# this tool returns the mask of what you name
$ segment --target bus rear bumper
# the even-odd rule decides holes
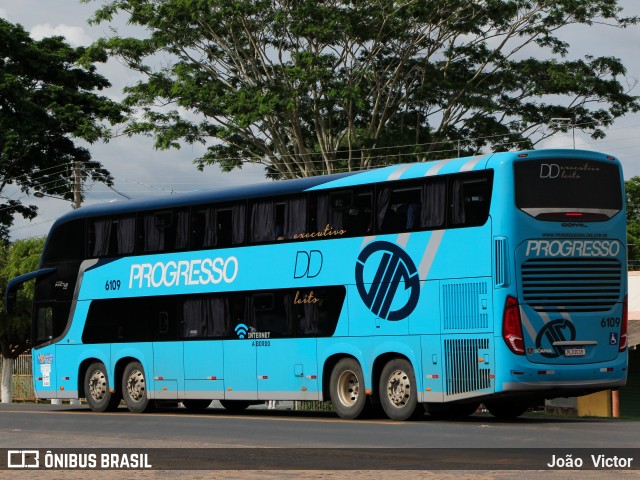
[[[627,374],[627,364],[626,355],[620,355],[620,358],[610,362],[596,364],[568,365],[529,364],[525,366],[521,365],[506,372],[503,377],[496,382],[496,393],[503,392],[542,392],[546,390],[552,390],[558,392],[571,392],[582,391],[587,392],[620,388],[626,384]]]
[[[595,391],[620,388],[626,385],[626,376],[625,378],[614,380],[606,379],[608,380],[561,381],[553,382],[554,381],[540,382],[506,382],[502,384],[502,392],[543,391],[547,391],[551,390],[556,391],[567,391],[567,393],[571,391]]]

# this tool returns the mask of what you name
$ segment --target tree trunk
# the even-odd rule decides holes
[[[0,388],[1,403],[12,403],[12,380],[13,368],[15,360],[14,358],[10,358],[2,357],[2,372]]]

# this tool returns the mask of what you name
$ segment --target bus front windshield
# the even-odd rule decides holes
[[[618,164],[584,159],[542,159],[544,160],[519,162],[514,164],[516,206],[521,210],[539,220],[556,221],[607,221],[622,210],[622,197],[620,173]]]

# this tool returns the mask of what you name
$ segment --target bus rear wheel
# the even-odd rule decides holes
[[[413,368],[410,362],[404,359],[397,358],[388,362],[385,366],[381,374],[379,387],[380,401],[386,415],[392,420],[401,421],[416,418],[425,412],[422,408],[418,409],[417,394],[418,392]]]
[[[120,397],[116,392],[112,392],[110,386],[106,368],[103,363],[97,362],[91,364],[85,373],[84,382],[84,391],[87,402],[92,411],[97,412],[111,411],[116,410],[120,402]]]
[[[332,371],[330,379],[330,395],[332,403],[337,414],[344,419],[355,419],[361,416],[365,410],[366,404],[366,397],[364,379],[363,373],[359,363],[355,359],[349,358],[342,358],[335,366]]]
[[[128,409],[133,413],[142,413],[148,411],[152,408],[153,403],[149,401],[147,393],[145,375],[142,365],[138,362],[132,362],[127,365],[123,373],[122,386],[123,398]]]

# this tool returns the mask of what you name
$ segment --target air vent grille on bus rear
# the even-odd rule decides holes
[[[595,312],[606,311],[612,308],[616,302],[620,301],[622,266],[617,259],[572,258],[570,259],[530,259],[523,263],[521,269],[523,298],[524,302],[540,312],[558,311],[575,312]]]

